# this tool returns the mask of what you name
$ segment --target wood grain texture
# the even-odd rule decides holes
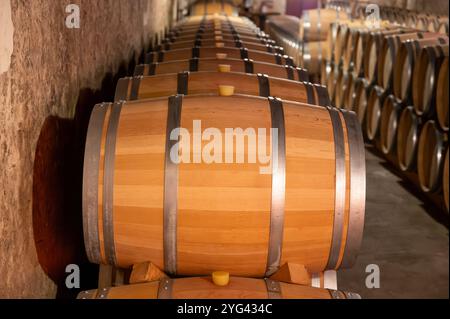
[[[266,268],[270,213],[271,189],[271,175],[259,174],[260,163],[229,164],[207,163],[190,164],[182,163],[179,167],[178,191],[177,254],[179,275],[203,275],[215,270],[224,270],[239,276],[263,276]],[[166,134],[167,98],[127,102],[122,109],[117,136],[114,182],[114,236],[118,266],[125,268],[140,262],[150,261],[163,270],[163,213],[164,163]],[[286,142],[286,191],[284,232],[281,264],[289,262],[305,265],[309,272],[320,272],[324,270],[328,260],[333,229],[335,192],[335,151],[332,123],[328,112],[325,108],[293,102],[284,102]],[[192,132],[192,120],[201,120],[203,128],[214,127],[224,132],[225,128],[267,128],[267,135],[271,126],[270,110],[267,99],[248,96],[219,97],[215,95],[197,95],[184,97],[182,111],[181,126]],[[347,134],[344,129],[346,173],[346,199],[343,236],[340,252],[341,260],[346,242],[346,229],[349,218],[350,168]],[[102,246],[104,233],[99,229]],[[191,159],[195,154],[190,150]],[[267,147],[270,139],[266,137]]]

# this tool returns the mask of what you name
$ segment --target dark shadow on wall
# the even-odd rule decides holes
[[[144,57],[141,53],[134,55],[128,61],[121,64],[117,74],[105,74],[100,90],[93,90],[89,88],[82,88],[79,93],[74,119],[65,119],[50,115],[44,122],[36,147],[33,177],[33,224],[34,238],[39,262],[43,270],[57,285],[57,298],[75,298],[80,291],[90,289],[96,289],[98,280],[98,265],[91,264],[87,259],[84,246],[82,220],[82,185],[84,149],[90,115],[95,104],[102,102],[113,101],[116,85],[119,78],[132,75],[136,64],[134,56]],[[80,289],[68,289],[65,284],[67,274],[65,271],[68,264],[77,264],[80,268]]]

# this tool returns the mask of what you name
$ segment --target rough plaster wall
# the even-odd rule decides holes
[[[134,51],[139,52],[151,35],[169,25],[168,14],[171,10],[173,0],[54,0],[36,1],[0,0],[0,16],[2,25],[7,11],[2,10],[11,4],[11,15],[14,28],[13,47],[10,66],[6,67],[0,75],[0,272],[0,297],[25,297],[34,298],[55,296],[55,286],[43,272],[37,260],[33,238],[32,219],[32,184],[34,153],[39,133],[45,119],[50,115],[66,118],[73,118],[80,88],[98,89],[106,73],[115,73],[121,62],[134,58]],[[79,4],[81,11],[81,29],[67,29],[64,22],[66,17],[65,8],[70,3]],[[1,53],[2,61],[6,61],[4,49]],[[4,45],[3,33],[0,38]]]

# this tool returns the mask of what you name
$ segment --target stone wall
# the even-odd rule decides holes
[[[93,103],[112,98],[112,88],[118,77],[129,73],[143,49],[148,47],[152,36],[170,25],[176,0],[46,0],[38,1],[0,0],[0,218],[0,297],[53,298],[57,292],[48,267],[39,262],[36,247],[40,245],[48,250],[49,264],[67,261],[57,253],[56,247],[69,252],[71,243],[55,236],[36,238],[54,227],[58,232],[68,233],[61,224],[52,224],[52,219],[44,214],[54,211],[59,221],[70,220],[69,211],[76,208],[76,221],[67,228],[79,226],[79,200],[80,156],[76,157],[75,170],[70,169],[73,144],[62,146],[60,142],[67,136],[73,137],[78,124],[75,120],[79,111],[87,118]],[[80,29],[70,29],[66,27],[66,8],[71,3],[80,6]],[[75,194],[69,194],[65,203],[59,205],[60,198],[49,194],[59,195],[61,183],[75,185]],[[43,139],[42,148],[55,152],[50,156],[42,151],[39,166],[34,161],[39,137]],[[62,168],[76,173],[56,177],[48,175]],[[37,236],[33,223],[41,227]],[[43,127],[50,129],[43,133]],[[78,147],[83,142],[77,141]],[[36,166],[41,170],[37,173]],[[73,178],[77,181],[66,180]]]

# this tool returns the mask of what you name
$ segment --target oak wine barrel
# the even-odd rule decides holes
[[[200,16],[218,14],[224,14],[228,16],[236,16],[238,13],[238,8],[231,3],[228,3],[223,1],[219,1],[209,2],[204,3],[201,1],[196,4],[194,4],[191,10],[191,15],[196,16]]]
[[[378,137],[380,122],[381,115],[381,111],[386,95],[385,91],[381,87],[377,86],[373,86],[368,94],[366,110],[366,135],[370,141],[374,141]]]
[[[445,151],[446,136],[440,132],[437,125],[433,119],[424,124],[420,134],[418,149],[418,173],[420,185],[424,192],[434,192],[440,189],[442,184],[441,182]]]
[[[140,65],[136,66],[134,74],[136,76],[141,75],[148,76],[182,72],[187,71],[193,72],[202,71],[217,71],[223,68],[227,70],[222,72],[238,72],[254,74],[260,73],[275,77],[276,77],[299,81],[304,81],[305,77],[305,70],[299,68],[295,68],[291,66],[285,66],[263,62],[259,62],[248,59],[236,59],[223,58],[208,58],[173,61]]]
[[[396,57],[394,71],[394,95],[404,103],[409,105],[412,101],[412,76],[415,63],[422,48],[429,46],[435,46],[439,45],[448,47],[448,38],[441,37],[437,38],[432,38],[419,40],[407,41],[402,42],[400,46]],[[420,110],[416,109],[419,115],[423,114]]]
[[[397,157],[399,168],[403,171],[409,171],[413,170],[416,166],[417,160],[417,151],[420,131],[421,119],[416,115],[413,106],[409,106],[404,108],[400,116],[397,132]]]
[[[347,78],[347,82],[345,86],[346,88],[344,94],[344,105],[343,103],[344,108],[350,111],[354,111],[355,107],[354,105],[355,99],[355,93],[357,78],[353,73],[349,73]]]
[[[326,56],[327,49],[327,45],[326,41],[318,41],[314,42],[305,42],[300,45],[301,48],[300,61],[299,65],[303,68],[307,69],[311,74],[315,74],[319,75],[321,71],[323,61],[323,57]]]
[[[268,277],[287,261],[303,265],[313,274],[328,269],[346,268],[353,265],[361,242],[364,217],[365,195],[365,163],[364,142],[356,116],[350,112],[269,98],[241,95],[224,96],[210,95],[178,95],[164,98],[100,104],[95,106],[89,124],[85,153],[83,191],[83,217],[86,252],[91,262],[116,265],[123,269],[137,263],[149,261],[169,275],[206,275],[218,269],[225,269],[233,276]],[[235,157],[249,159],[251,149],[232,148],[228,153],[223,147],[214,148],[214,161],[198,159],[204,153],[212,155],[211,139],[218,134],[222,136],[227,128],[266,130],[257,140],[267,137],[258,148],[260,154],[269,149],[277,164],[268,169],[267,174],[261,174],[261,164],[257,162],[231,163]],[[201,153],[185,144],[190,141],[185,138],[178,143],[170,137],[179,126],[196,139],[193,143],[202,149]],[[213,135],[199,140],[194,136],[202,136],[201,128],[216,128]],[[234,130],[238,139],[252,136],[245,131]],[[277,128],[279,136],[269,140],[270,128]]]
[[[238,277],[231,277],[228,285],[224,286],[218,286],[208,277],[193,277],[191,278],[180,278],[176,279],[164,278],[158,281],[152,281],[150,282],[95,290],[83,291],[78,294],[78,299],[183,299],[187,300],[192,299],[233,299],[237,300],[248,299],[362,299],[358,294],[320,288],[316,288],[300,285],[281,282],[268,279],[258,279]]]
[[[449,128],[449,60],[448,55],[441,64],[439,74],[437,80],[436,96],[437,96],[436,100],[437,116],[439,124],[442,130],[448,132]]]
[[[304,10],[302,14],[299,33],[299,38],[304,42],[319,41],[323,41],[327,40],[328,34],[330,30],[329,25],[334,22],[339,21],[341,22],[349,19],[349,15],[343,11],[331,9],[311,9],[309,10]]]
[[[436,114],[436,103],[438,99],[442,99],[445,97],[437,95],[437,84],[439,80],[439,73],[441,65],[445,57],[448,56],[448,46],[443,47],[439,46],[430,46],[422,49],[416,62],[414,65],[412,84],[412,96],[413,104],[419,114]],[[448,95],[448,84],[446,91]],[[448,103],[446,108],[448,110]]]
[[[236,59],[249,59],[260,62],[273,63],[281,65],[287,65],[294,66],[294,60],[289,56],[278,53],[272,53],[250,50],[243,48],[196,47],[193,48],[154,52],[147,53],[145,57],[145,63],[148,64],[156,62],[166,62],[176,60],[185,60],[199,58],[213,58],[220,56]]]
[[[120,79],[116,89],[116,101],[121,100],[131,100],[152,98],[180,94],[190,95],[195,94],[206,94],[217,93],[219,87],[228,86],[233,86],[236,94],[254,95],[263,97],[276,96],[284,100],[294,101],[316,105],[326,106],[330,105],[327,89],[323,86],[306,82],[299,82],[276,78],[261,74],[252,74],[229,72],[183,72],[176,74],[166,74],[157,76],[135,77],[129,77]]]
[[[262,39],[269,39],[268,35],[261,31],[245,30],[239,30],[239,33],[236,29],[224,28],[218,28],[216,29],[212,28],[206,29],[208,28],[200,28],[196,29],[173,30],[168,33],[166,39],[175,38],[181,38],[193,36],[197,36],[201,35],[203,37],[209,37],[215,35],[236,35],[248,37],[254,37]]]
[[[166,50],[165,51],[177,49],[183,49],[195,47],[209,47],[213,46],[220,47],[229,47],[246,48],[250,50],[255,50],[265,52],[274,52],[276,49],[280,54],[283,50],[278,50],[278,47],[268,44],[254,43],[245,41],[235,40],[228,41],[226,40],[203,40],[199,40],[178,42],[172,43],[167,43],[163,44],[156,48],[156,51]]]
[[[366,115],[367,111],[367,106],[368,94],[371,87],[368,82],[365,78],[357,78],[355,85],[354,110],[356,112],[360,125],[365,126]]]
[[[381,113],[380,126],[380,137],[381,151],[385,154],[389,154],[395,150],[397,139],[397,132],[399,119],[402,111],[402,106],[400,102],[393,95],[389,95],[385,100],[382,109]]]
[[[176,36],[166,38],[163,42],[166,43],[173,43],[191,41],[212,41],[214,40],[218,42],[223,41],[244,41],[250,43],[254,43],[266,45],[267,44],[272,45],[276,45],[274,40],[266,38],[257,37],[256,35],[252,36],[248,35],[243,35],[218,32],[214,32],[216,33],[204,34],[201,33],[197,34],[184,35],[179,37],[174,37]]]
[[[339,108],[344,108],[344,95],[348,81],[348,74],[341,68],[338,73],[336,80],[335,89],[335,96],[334,103],[335,101],[335,106]]]

